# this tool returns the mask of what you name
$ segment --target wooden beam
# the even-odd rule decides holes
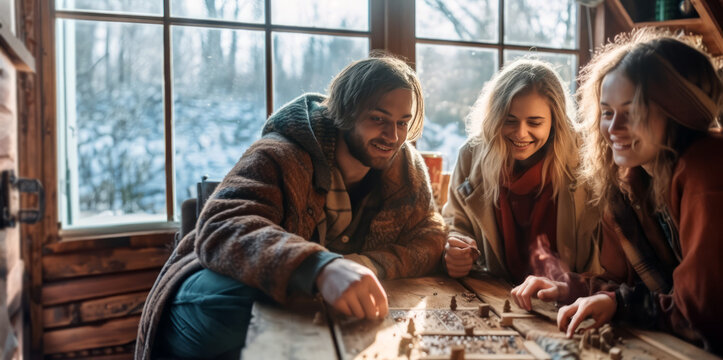
[[[86,252],[44,256],[42,260],[43,266],[43,277],[44,281],[63,279],[91,275],[97,275],[163,267],[170,254],[169,248],[147,248],[139,249],[117,248],[115,249],[105,249],[98,251],[90,251]]]
[[[709,45],[709,50],[716,55],[721,55],[723,52],[723,2],[719,0],[691,0],[692,3],[706,27],[708,31],[704,35],[707,41],[716,47],[716,49]]]
[[[173,231],[166,233],[159,233],[105,238],[81,240],[65,241],[56,242],[48,244],[43,247],[43,255],[59,254],[95,250],[118,248],[137,248],[160,247],[166,247],[173,243],[174,235]]]
[[[605,4],[610,11],[610,15],[614,17],[623,25],[627,27],[627,31],[631,30],[635,25],[633,19],[629,16],[628,12],[619,0],[606,0]]]
[[[43,336],[44,354],[52,354],[119,345],[125,345],[135,340],[137,333],[137,329],[140,319],[140,315],[119,319],[111,320],[99,325],[92,325],[49,331],[45,332]]]
[[[42,304],[45,306],[55,305],[69,302],[98,297],[115,295],[144,290],[149,290],[152,286],[160,270],[161,269],[154,269],[129,273],[88,277],[84,279],[60,281],[44,285],[42,288]],[[41,310],[40,325],[42,329],[42,312]]]
[[[386,32],[385,34],[386,26],[385,27],[386,19],[386,7],[385,0],[370,0],[369,2],[370,50],[377,49],[386,49]]]
[[[415,4],[414,0],[386,0],[385,28],[385,41],[387,51],[407,59],[411,67],[415,68],[414,60],[416,53],[415,30]]]
[[[46,329],[49,328],[87,323],[102,320],[140,314],[148,294],[147,290],[132,293],[81,302],[49,307],[45,308],[43,312],[43,324]]]

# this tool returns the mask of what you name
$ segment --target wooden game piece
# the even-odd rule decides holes
[[[412,318],[409,318],[409,324],[408,322],[407,332],[408,334],[413,336],[415,333],[416,329],[414,321]]]
[[[465,347],[462,345],[456,345],[451,347],[451,353],[450,360],[464,360],[465,358]]]
[[[451,297],[450,308],[453,312],[454,311],[457,309],[457,305],[456,296],[454,295]]]
[[[413,346],[413,339],[412,335],[408,334],[403,334],[400,340],[398,354],[401,355],[399,356],[404,355],[408,358],[410,357]]]
[[[489,317],[489,311],[490,307],[489,304],[479,304],[478,309],[478,316],[484,318]]]
[[[590,337],[590,345],[594,348],[600,348],[600,335],[595,333],[593,333]]]
[[[512,324],[514,317],[503,314],[500,320],[499,325],[502,326],[512,326]]]
[[[613,347],[615,344],[615,339],[614,334],[612,328],[609,324],[606,324],[606,325],[600,328],[600,335],[602,339],[602,341],[601,342],[610,347]]]
[[[324,322],[323,316],[321,312],[317,311],[314,316],[313,320],[313,324],[317,325],[321,325],[325,323]]]
[[[467,325],[464,327],[465,333],[465,335],[469,336],[473,336],[474,334],[474,325]]]
[[[511,305],[509,299],[506,299],[503,306],[503,312],[508,313],[506,312],[511,312]]]
[[[587,349],[589,348],[591,344],[590,340],[591,332],[589,331],[584,331],[581,338],[581,344],[583,349]]]
[[[611,359],[614,360],[618,360],[622,359],[622,351],[621,349],[617,347],[614,347],[610,349],[609,354]]]

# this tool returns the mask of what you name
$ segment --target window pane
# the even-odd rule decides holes
[[[511,44],[530,45],[557,48],[566,48],[570,49],[577,48],[577,6],[574,0],[506,0],[505,5],[505,31],[504,42]]]
[[[249,145],[258,138],[265,119],[265,82],[264,33],[259,31],[206,29],[195,27],[173,27],[173,87],[175,148],[176,214],[180,214],[180,205],[185,199],[196,196],[196,185],[204,174],[212,180],[221,180],[238,160]]]
[[[444,170],[451,171],[457,158],[457,151],[466,138],[464,119],[480,92],[485,82],[489,80],[498,68],[498,54],[497,50],[441,45],[418,44],[416,48],[417,60],[417,70],[423,88],[425,100],[425,124],[422,138],[418,142],[418,148],[425,151],[437,151],[442,153]]]
[[[448,40],[458,40],[488,42],[498,42],[498,0],[417,0],[415,4],[416,10],[416,36],[422,38],[428,38]]]
[[[63,172],[59,172],[59,188],[65,200],[62,209],[66,225],[93,225],[110,223],[165,220],[165,180],[163,110],[163,62],[162,25],[111,23],[57,19],[58,104],[60,159]]]
[[[298,26],[322,28],[343,29],[350,30],[367,31],[369,27],[369,6],[368,1],[355,0],[351,1],[327,0],[309,0],[305,1],[291,0],[271,0],[271,15],[273,24],[278,25]]]
[[[202,19],[212,19],[256,23],[264,23],[264,0],[207,0],[203,1],[193,0],[172,0],[171,5],[171,15],[177,17],[182,17]]]
[[[571,92],[575,90],[576,86],[575,80],[577,73],[577,56],[572,54],[561,54],[537,52],[520,51],[512,50],[506,50],[504,53],[504,62],[506,64],[520,57],[528,57],[533,59],[537,59],[551,63],[562,79],[568,85]]]
[[[56,0],[56,10],[100,11],[138,14],[163,15],[163,0]]]
[[[368,38],[317,35],[290,33],[275,33],[273,37],[273,77],[274,109],[278,109],[284,104],[305,92],[317,92],[324,93],[332,78],[352,61],[367,57],[369,46]]]

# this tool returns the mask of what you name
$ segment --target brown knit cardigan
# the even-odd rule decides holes
[[[292,273],[310,254],[327,250],[319,244],[311,241],[331,183],[329,165],[333,160],[337,130],[330,119],[323,117],[322,95],[307,94],[289,103],[269,118],[263,132],[263,138],[252,145],[220,184],[203,209],[195,229],[182,239],[163,268],[146,300],[138,332],[135,355],[138,360],[151,358],[154,337],[165,305],[186,277],[204,267],[261,290],[280,303],[287,302],[287,287]],[[440,260],[446,237],[446,229],[441,215],[436,211],[424,162],[418,152],[409,144],[404,144],[392,165],[382,173],[382,203],[372,221],[360,254],[373,260],[381,277],[388,279],[423,275],[435,269]]]

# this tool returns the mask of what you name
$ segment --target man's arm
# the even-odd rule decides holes
[[[295,146],[277,139],[264,138],[253,145],[227,175],[205,207],[199,218],[195,247],[198,258],[203,266],[261,290],[280,302],[284,302],[292,273],[311,255],[327,251],[323,247],[297,234],[312,234],[315,223],[314,215],[306,206],[312,174],[303,170],[303,164],[311,168],[311,162]],[[285,183],[282,168],[287,172],[297,172],[294,183]],[[293,225],[297,229],[283,229],[282,222]],[[291,209],[297,213],[285,214],[285,208]]]

